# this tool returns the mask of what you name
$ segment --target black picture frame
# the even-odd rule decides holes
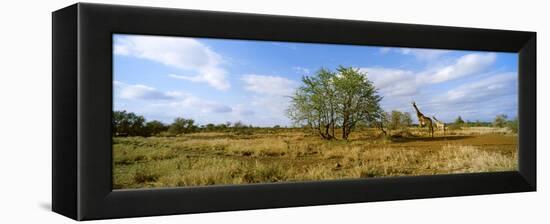
[[[536,32],[529,32],[389,23],[218,12],[79,3],[56,11],[52,13],[53,31],[53,131],[53,175],[52,210],[73,219],[82,220],[206,212],[377,201],[536,191]],[[112,33],[143,34],[154,35],[304,42],[401,47],[509,52],[518,52],[519,59],[519,170],[506,172],[376,178],[306,182],[150,189],[124,190],[112,190],[112,152],[111,125],[112,103]]]

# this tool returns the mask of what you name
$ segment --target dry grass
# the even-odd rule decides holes
[[[508,135],[513,134],[511,130],[507,128],[484,127],[465,127],[467,128],[463,128],[452,130],[450,130],[449,133],[451,135],[478,135],[497,134]]]
[[[504,171],[517,169],[517,136],[499,133],[499,130],[461,130],[452,136],[438,137],[434,139],[423,137],[411,137],[389,140],[385,138],[375,138],[372,130],[365,130],[354,133],[350,141],[323,141],[316,136],[305,133],[299,130],[283,129],[277,131],[259,132],[244,136],[240,136],[229,133],[198,133],[175,137],[145,137],[113,138],[114,189],[130,188],[194,186],[203,185],[257,183],[292,181],[303,181],[392,176]],[[422,136],[422,130],[409,130],[415,136]]]
[[[432,163],[428,164],[428,168],[434,170],[445,170],[450,172],[448,173],[464,173],[479,172],[480,170],[488,172],[514,170],[517,166],[517,152],[513,152],[510,157],[500,153],[484,151],[477,148],[479,147],[455,145],[445,145],[439,152],[429,159]]]

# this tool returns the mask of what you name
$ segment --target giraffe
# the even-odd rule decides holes
[[[436,124],[436,128],[440,130],[443,130],[443,136],[445,133],[445,127],[446,127],[445,123],[439,120],[434,116],[432,116],[432,117]]]
[[[433,137],[434,132],[433,127],[432,120],[428,117],[421,113],[417,107],[414,101],[413,100],[412,104],[417,114],[417,115],[419,122],[420,127],[428,126],[426,127],[428,127],[431,134],[432,139]]]

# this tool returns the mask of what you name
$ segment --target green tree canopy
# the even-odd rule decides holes
[[[112,116],[113,134],[116,136],[141,136],[145,135],[144,130],[144,125],[145,119],[143,116],[139,116],[131,112],[129,113],[125,111],[114,111]]]
[[[163,124],[162,122],[155,120],[151,121],[150,121],[145,124],[145,128],[146,136],[149,136],[156,135],[162,132],[167,131],[168,127]]]
[[[195,121],[192,119],[186,119],[179,117],[174,120],[174,121],[170,126],[168,130],[170,133],[175,134],[181,134],[194,132],[197,128],[194,124]]]
[[[382,110],[379,104],[382,98],[378,95],[374,85],[367,78],[366,74],[358,70],[351,67],[344,67],[340,66],[335,72],[322,68],[312,76],[304,76],[302,79],[302,84],[291,98],[291,104],[287,111],[289,116],[295,123],[309,127],[317,131],[321,138],[326,139],[335,139],[335,130],[338,126],[342,131],[342,139],[348,139],[349,135],[359,122],[369,123],[378,120],[382,117]]]
[[[412,119],[410,113],[406,112],[396,111],[398,110],[393,110],[389,116],[389,123],[387,126],[388,128],[393,130],[402,129],[407,127],[411,125],[412,121]]]

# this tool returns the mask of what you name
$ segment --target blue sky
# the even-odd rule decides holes
[[[270,126],[277,125],[289,126],[293,123],[284,115],[289,103],[289,97],[299,85],[303,76],[312,75],[321,67],[334,69],[341,65],[354,67],[367,74],[367,78],[374,83],[383,99],[382,106],[385,111],[398,110],[415,114],[410,101],[415,101],[422,112],[429,117],[434,115],[440,120],[451,122],[459,115],[466,120],[490,121],[498,114],[505,114],[511,118],[516,117],[518,104],[517,95],[517,54],[513,53],[400,48],[262,41],[173,37],[115,34],[113,38],[114,110],[127,110],[144,116],[148,120],[159,120],[168,124],[176,117],[194,118],[199,124],[232,122],[239,121],[257,126]]]

